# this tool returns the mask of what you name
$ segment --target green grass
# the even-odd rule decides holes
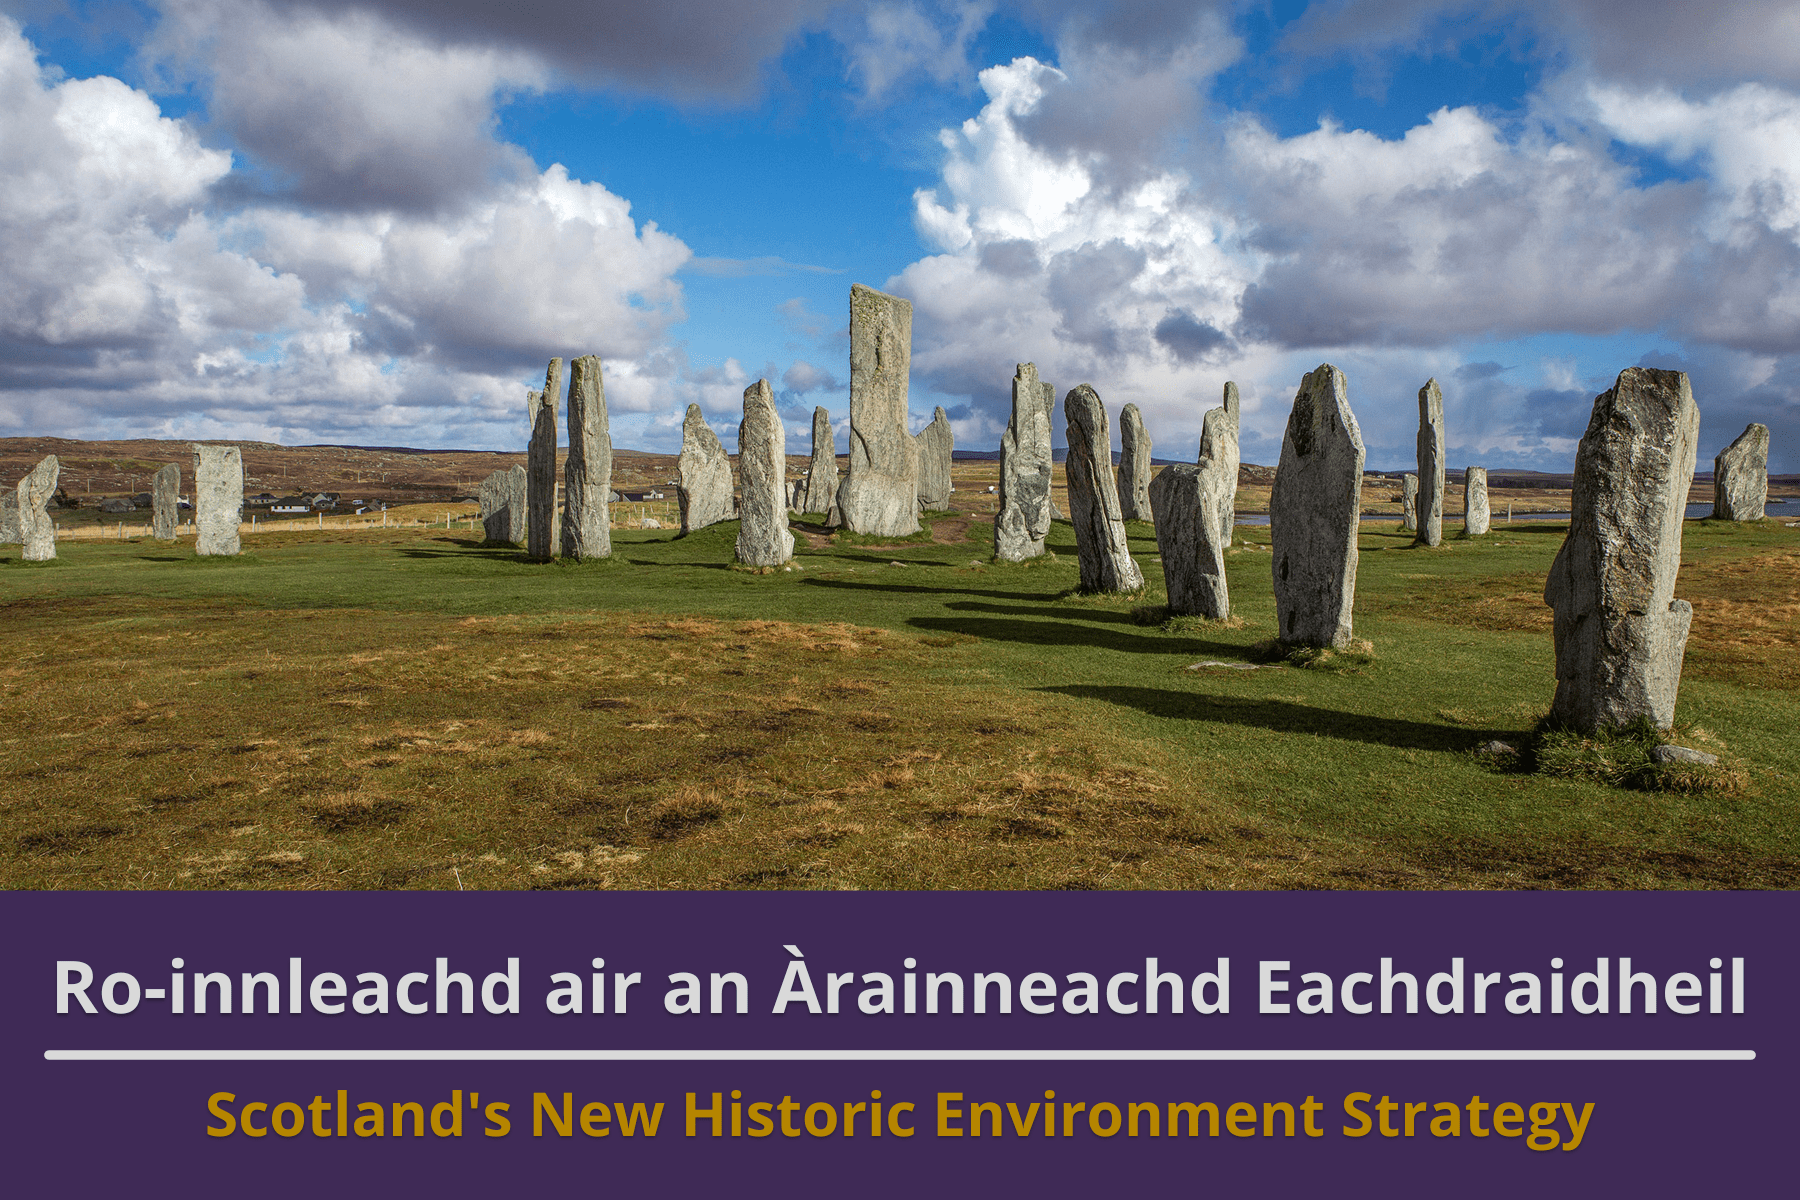
[[[1648,791],[1608,772],[1504,769],[1472,753],[1487,739],[1527,746],[1555,688],[1542,579],[1564,530],[1535,523],[1426,549],[1388,525],[1364,526],[1355,630],[1373,649],[1332,663],[1263,662],[1274,628],[1266,529],[1241,527],[1228,561],[1234,620],[1166,619],[1152,528],[1129,530],[1148,587],[1134,596],[1082,596],[1069,526],[1052,529],[1053,561],[970,564],[992,527],[973,521],[959,540],[801,547],[794,572],[758,575],[731,570],[735,523],[693,532],[617,530],[608,562],[535,564],[459,532],[405,530],[257,535],[241,560],[194,559],[190,542],[69,542],[47,568],[0,557],[0,692],[10,718],[0,740],[0,885],[20,887],[1785,887],[1800,883],[1800,540],[1791,529],[1688,523],[1681,591],[1697,608],[1676,719],[1683,742],[1720,755],[1734,789]]]

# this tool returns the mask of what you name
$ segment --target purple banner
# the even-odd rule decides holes
[[[769,1192],[1116,1194],[1127,1187],[1384,1195],[1626,1194],[1761,1194],[1791,1187],[1785,1149],[1794,1114],[1797,897],[1788,893],[602,893],[12,894],[1,897],[7,1139],[21,1195],[176,1186],[185,1194],[501,1193],[555,1185],[638,1193]]]

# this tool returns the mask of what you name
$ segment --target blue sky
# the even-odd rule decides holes
[[[603,354],[616,445],[672,452],[690,402],[733,444],[743,388],[766,375],[780,394],[792,452],[803,452],[815,403],[847,423],[846,293],[855,281],[903,294],[916,305],[911,407],[919,426],[942,404],[963,448],[993,449],[1006,419],[1013,363],[1030,360],[1061,390],[1091,382],[1112,410],[1137,402],[1162,457],[1192,457],[1202,417],[1229,378],[1244,390],[1246,460],[1272,462],[1300,374],[1326,360],[1345,369],[1373,467],[1402,468],[1411,458],[1418,386],[1434,375],[1444,388],[1453,461],[1566,471],[1595,393],[1634,363],[1689,370],[1703,414],[1702,463],[1755,419],[1773,429],[1772,470],[1800,469],[1800,5],[1763,1],[1706,7],[1656,0],[1145,4],[761,1],[730,6],[441,1],[0,3],[0,251],[14,294],[0,304],[0,435],[209,437],[481,447],[523,446],[525,391],[551,355]]]

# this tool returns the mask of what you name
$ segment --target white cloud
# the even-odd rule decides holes
[[[310,206],[356,209],[438,210],[483,193],[497,180],[528,178],[535,171],[524,152],[493,139],[495,93],[541,89],[549,71],[522,50],[429,41],[363,10],[327,17],[313,9],[278,9],[260,0],[182,0],[169,6],[147,55],[164,78],[194,82],[209,93],[211,120],[268,174],[262,186]]]
[[[0,139],[0,256],[8,265],[8,286],[0,301],[0,427],[22,432],[506,444],[523,437],[522,378],[551,356],[598,352],[607,358],[609,399],[625,410],[667,406],[674,396],[665,356],[668,327],[684,317],[678,272],[691,253],[680,240],[631,220],[629,203],[599,185],[571,179],[561,166],[496,183],[442,214],[405,209],[317,214],[260,201],[217,212],[218,189],[232,167],[230,154],[204,146],[189,123],[163,117],[151,98],[113,79],[59,80],[41,68],[16,25],[0,24],[0,100],[8,114]]]
[[[1528,116],[1506,120],[1469,108],[1443,108],[1396,140],[1331,124],[1288,138],[1241,114],[1218,113],[1217,135],[1181,154],[1071,135],[1069,121],[1043,119],[1052,102],[1064,113],[1104,104],[1110,78],[1088,51],[1057,69],[1027,58],[980,73],[987,102],[978,115],[942,135],[941,183],[915,194],[915,226],[938,252],[905,268],[888,285],[915,302],[915,375],[941,394],[972,397],[972,440],[993,439],[1006,419],[1013,362],[1030,359],[1061,388],[1091,381],[1113,409],[1137,402],[1162,447],[1190,445],[1226,377],[1244,388],[1248,437],[1271,456],[1299,375],[1325,358],[1353,373],[1352,394],[1370,441],[1400,458],[1411,440],[1413,391],[1431,374],[1465,398],[1464,447],[1517,462],[1566,455],[1594,391],[1476,374],[1452,382],[1465,345],[1497,338],[1658,330],[1763,356],[1800,354],[1800,276],[1792,232],[1800,222],[1800,101],[1773,88],[1745,86],[1702,101],[1597,88],[1577,103],[1567,87],[1546,91]],[[1637,168],[1612,154],[1613,138],[1701,164],[1705,178],[1644,184]],[[1165,53],[1190,78],[1229,60],[1225,48],[1213,54]],[[1744,386],[1755,371],[1728,371],[1710,359],[1721,387]],[[1721,412],[1745,408],[1721,395]]]

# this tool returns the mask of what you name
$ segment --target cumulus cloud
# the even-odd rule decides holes
[[[432,210],[452,206],[500,181],[520,180],[536,173],[527,155],[494,139],[496,92],[541,89],[548,71],[519,50],[427,42],[367,11],[350,11],[330,17],[311,9],[278,8],[260,0],[179,0],[170,6],[146,55],[164,82],[195,82],[208,96],[212,122],[263,172],[260,187],[312,208]]]
[[[1614,84],[1551,87],[1510,116],[1465,107],[1441,109],[1397,139],[1330,124],[1285,138],[1248,115],[1211,109],[1212,128],[1175,149],[1155,130],[1176,126],[1239,47],[1201,12],[1185,46],[1162,46],[1142,61],[1166,68],[1167,106],[1146,105],[1148,132],[1109,133],[1104,114],[1125,50],[1061,44],[1057,67],[1026,58],[980,73],[987,104],[959,128],[942,132],[941,182],[915,195],[915,226],[935,250],[888,283],[915,302],[915,373],[942,394],[971,396],[976,436],[995,436],[1007,414],[1012,363],[1032,358],[1060,386],[1093,381],[1112,407],[1135,401],[1166,444],[1188,445],[1225,377],[1245,387],[1247,438],[1271,455],[1298,375],[1326,357],[1358,373],[1376,410],[1363,424],[1373,450],[1410,457],[1411,395],[1429,374],[1455,382],[1466,449],[1514,462],[1570,452],[1601,380],[1557,380],[1555,363],[1465,363],[1458,346],[1493,339],[1651,331],[1731,351],[1735,368],[1713,370],[1721,411],[1764,405],[1785,387],[1768,364],[1800,352],[1800,184],[1800,97],[1765,85],[1741,85],[1701,99]],[[1650,183],[1615,151],[1624,142],[1694,166],[1688,177]],[[1784,400],[1774,419],[1793,420],[1794,404]]]
[[[281,437],[291,430],[310,440],[512,442],[523,420],[521,379],[551,355],[597,351],[609,359],[608,398],[626,407],[668,404],[670,372],[660,360],[669,327],[684,316],[677,272],[691,254],[681,241],[631,219],[628,203],[597,184],[572,180],[560,166],[497,184],[449,214],[408,211],[309,213],[281,205],[250,203],[222,213],[210,204],[232,166],[230,154],[205,146],[189,123],[163,117],[152,99],[114,79],[61,80],[41,67],[16,25],[0,24],[0,99],[9,115],[0,142],[0,248],[10,276],[0,309],[0,424],[21,431],[124,435]]]

